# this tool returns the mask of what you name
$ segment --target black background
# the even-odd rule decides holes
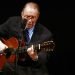
[[[41,11],[41,14],[39,20],[41,24],[44,24],[47,28],[51,30],[54,35],[54,40],[56,45],[55,54],[52,60],[52,62],[55,64],[51,65],[54,67],[52,69],[53,73],[61,74],[62,75],[62,74],[65,75],[70,74],[72,75],[74,72],[74,51],[75,53],[74,48],[75,43],[74,40],[74,33],[75,27],[74,29],[75,21],[75,9],[73,5],[71,2],[64,2],[66,1],[62,2],[63,1],[59,2],[52,2],[50,1],[49,3],[49,0],[30,0],[33,1],[34,1],[38,3],[40,7]],[[21,15],[20,14],[21,10],[26,2],[30,1],[29,0],[5,0],[7,1],[3,0],[0,0],[0,24],[4,23],[8,18],[8,17],[13,16]],[[68,7],[70,4],[70,8]],[[73,7],[71,7],[72,5]]]

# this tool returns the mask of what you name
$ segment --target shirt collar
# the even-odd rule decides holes
[[[32,28],[28,29],[29,34],[31,32],[33,32],[34,28],[33,26]]]

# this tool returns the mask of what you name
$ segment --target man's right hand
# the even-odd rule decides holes
[[[0,52],[2,52],[9,47],[6,45],[0,40]]]

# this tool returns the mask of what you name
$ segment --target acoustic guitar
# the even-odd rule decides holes
[[[17,39],[18,38],[13,37],[9,38],[8,40],[5,40],[3,37],[2,39],[3,43],[7,45],[9,47],[2,52],[0,52],[0,72],[2,70],[6,62],[13,63],[14,63],[16,57],[15,53],[17,50],[18,53],[25,52],[28,47],[27,46],[21,47],[19,47],[19,43]],[[55,45],[54,41],[47,41],[45,42],[44,42],[40,44],[33,45],[35,51],[36,50],[38,52],[42,50],[47,51],[53,51],[55,47]],[[5,55],[8,54],[7,56]]]

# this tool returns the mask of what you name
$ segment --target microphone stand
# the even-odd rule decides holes
[[[19,46],[15,53],[16,57],[15,62],[15,71],[17,74],[17,64],[19,55],[18,57],[18,55],[21,48],[22,47],[21,44],[23,40],[25,41],[24,37],[24,33],[25,25],[27,22],[27,20],[25,18],[23,21],[22,19],[20,26],[21,24],[21,28],[19,32],[18,31],[19,36],[18,43],[19,41]],[[24,42],[24,44],[25,44],[25,43]]]
[[[17,67],[18,69],[17,65],[18,59],[19,55],[18,57],[18,52],[20,48],[20,39],[18,39],[19,45],[18,49],[16,49],[15,54],[15,71],[14,75],[18,74],[17,73]]]
[[[23,40],[25,41],[23,32],[24,30],[22,28],[19,34],[19,38],[18,41],[19,45],[17,50],[15,52],[15,57],[16,55],[15,62],[15,75],[17,72],[17,67],[18,69],[17,64],[19,56],[19,53],[21,50],[22,45],[21,44]],[[25,44],[25,43],[24,42],[24,44]]]

